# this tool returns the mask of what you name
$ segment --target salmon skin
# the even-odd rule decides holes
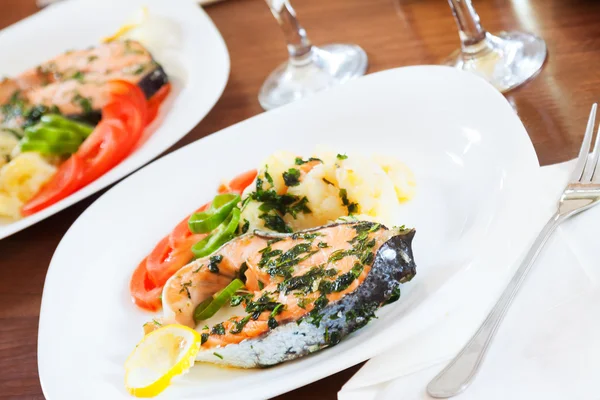
[[[202,339],[201,349],[195,360],[243,368],[264,367],[295,359],[336,344],[350,333],[366,325],[381,306],[399,299],[400,284],[411,280],[416,273],[411,246],[415,231],[402,228],[389,229],[379,224],[361,221],[334,224],[290,234],[249,233],[232,240],[211,256],[196,260],[180,269],[166,284],[162,296],[164,317],[145,325],[146,332],[164,324],[178,323],[193,327],[200,331]],[[196,306],[224,287],[236,277],[245,279],[246,288],[233,297],[230,311],[233,315],[196,323],[193,316]]]
[[[109,95],[106,83],[111,80],[118,79],[125,80],[139,86],[148,99],[169,81],[165,72],[141,43],[131,40],[123,40],[106,43],[83,50],[68,51],[58,56],[24,72],[13,78],[0,79],[0,127],[19,128],[36,123],[35,118],[46,112],[56,112],[92,123],[97,123],[101,117],[100,110],[107,103]]]

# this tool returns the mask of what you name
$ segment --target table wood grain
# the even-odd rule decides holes
[[[521,118],[532,140],[542,165],[564,161],[575,155],[580,142],[591,102],[599,100],[600,78],[600,26],[596,21],[600,11],[600,1],[590,0],[474,0],[483,24],[490,31],[521,29],[535,32],[548,42],[549,57],[541,73],[532,81],[506,96]],[[294,5],[312,41],[317,45],[332,42],[350,42],[360,44],[369,55],[369,73],[402,66],[437,63],[458,46],[457,32],[446,0],[295,0]],[[49,261],[62,236],[79,215],[99,196],[101,192],[26,230],[0,241],[0,398],[29,399],[43,399],[37,371],[37,330],[42,289]],[[206,118],[170,151],[262,112],[257,100],[257,93],[264,79],[286,56],[284,42],[266,5],[260,0],[228,0],[205,8],[226,40],[231,58],[231,75],[223,96]],[[358,370],[358,366],[281,396],[286,399],[335,399],[337,391]],[[5,27],[38,11],[33,0],[0,0],[0,29]],[[3,56],[0,48],[0,63],[11,63]]]

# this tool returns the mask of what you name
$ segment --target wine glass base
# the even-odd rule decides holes
[[[261,105],[266,111],[309,96],[315,93],[343,83],[365,74],[368,64],[368,58],[363,49],[356,45],[338,44],[333,44],[320,47],[314,47],[304,60],[291,60],[281,65],[269,75],[260,90],[258,98]]]
[[[466,53],[461,50],[455,52],[443,63],[457,68],[474,73],[484,78],[501,92],[506,92],[519,86],[535,76],[540,70],[543,65],[547,55],[546,43],[540,38],[531,34],[520,32],[501,32],[496,35],[486,34],[486,39],[481,43],[477,45],[480,49],[472,53]]]

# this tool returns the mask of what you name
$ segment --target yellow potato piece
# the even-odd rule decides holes
[[[25,202],[32,198],[39,190],[43,184],[47,182],[56,172],[56,167],[46,161],[40,154],[33,152],[28,152],[20,154],[0,169],[0,189],[9,195],[18,199],[22,202]]]
[[[4,192],[0,192],[0,217],[6,217],[14,219],[18,219],[21,217],[20,210],[23,204],[18,198],[11,196]]]

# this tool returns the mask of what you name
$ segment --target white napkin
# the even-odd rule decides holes
[[[597,286],[600,281],[600,240],[600,206],[582,214],[563,224],[551,238],[510,309],[476,378],[470,388],[456,399],[590,399],[595,392],[595,379],[600,368],[600,291]],[[490,287],[488,298],[477,298],[469,305],[456,311],[424,333],[398,344],[386,353],[373,358],[347,382],[338,394],[338,400],[428,399],[425,389],[427,384],[463,346],[487,314],[480,304],[487,304],[491,307],[505,283],[481,282]],[[572,166],[572,162],[540,168],[533,191],[523,195],[523,206],[531,209],[530,224],[537,227],[533,231],[522,232],[515,226],[515,235],[531,242],[553,211],[560,192],[563,188]],[[505,271],[507,281],[518,265]]]

